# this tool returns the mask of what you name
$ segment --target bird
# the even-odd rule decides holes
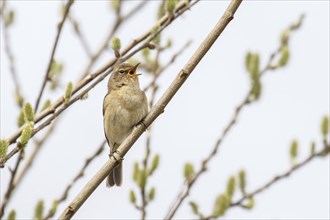
[[[139,64],[133,65],[126,63],[120,63],[115,66],[108,82],[108,90],[103,101],[103,121],[105,137],[110,148],[110,156],[117,150],[120,145],[131,132],[134,127],[139,123],[143,123],[143,120],[148,111],[148,103],[146,95],[140,88],[138,76],[142,74],[135,73]],[[122,173],[123,167],[121,160],[114,169],[108,176],[106,182],[106,187],[118,186],[122,185],[123,174]]]

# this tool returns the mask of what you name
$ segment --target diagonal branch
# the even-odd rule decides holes
[[[172,83],[148,114],[145,119],[145,126],[150,126],[155,119],[162,113],[167,105],[183,84],[220,35],[232,19],[235,13],[242,1],[240,0],[232,0],[225,12],[213,29],[207,36],[193,55],[185,65],[179,72]],[[118,149],[93,177],[78,194],[63,212],[59,218],[62,219],[71,219],[73,216],[88,198],[114,168],[118,164],[118,160],[122,159],[130,149],[137,139],[141,136],[144,131],[144,127],[140,123],[118,148]]]
[[[230,204],[230,207],[239,206],[244,207],[243,202],[248,199],[251,198],[267,189],[279,181],[289,177],[292,173],[296,171],[309,164],[310,162],[319,157],[324,157],[324,155],[329,153],[330,151],[330,147],[329,143],[327,143],[322,150],[318,152],[311,155],[301,162],[293,166],[288,170],[285,172],[274,177],[269,181],[262,186],[258,188],[252,192],[246,194],[239,199],[237,201]]]
[[[32,133],[32,137],[42,129],[47,126],[65,110],[71,105],[82,98],[82,97],[99,83],[112,72],[112,67],[117,60],[113,57],[110,61],[93,73],[88,75],[82,80],[73,88],[72,96],[76,96],[71,99],[69,103],[64,103],[64,97],[62,96],[57,99],[48,109],[40,113],[35,119],[35,124],[45,119],[43,123],[35,128]],[[168,15],[163,16],[157,23],[161,28],[159,29],[163,30],[176,19],[193,6],[201,0],[196,0],[190,3],[189,8],[184,1],[180,2],[177,7],[174,11],[174,14]],[[134,53],[128,54],[133,48],[145,40],[148,40],[143,44],[148,46],[148,42],[152,41],[158,32],[155,34],[150,30],[145,33],[131,42],[121,53],[124,57],[123,60],[126,60],[139,51],[135,50]],[[0,168],[4,166],[7,160],[8,160],[19,151],[19,148],[16,146],[5,156],[0,160]],[[21,134],[23,127],[21,127],[11,136],[6,140],[10,145],[16,142],[16,140]],[[92,84],[86,88],[83,90],[88,84]],[[140,48],[143,49],[144,47]],[[76,93],[81,92],[78,94]],[[49,117],[46,119],[44,118]]]
[[[60,35],[61,35],[62,29],[63,26],[69,13],[70,8],[74,2],[74,0],[68,0],[63,17],[61,21],[58,25],[57,33],[55,39],[52,50],[50,60],[49,60],[45,76],[38,96],[37,99],[35,106],[34,111],[37,112],[42,95],[47,82],[49,79],[49,74],[54,57],[57,47]]]

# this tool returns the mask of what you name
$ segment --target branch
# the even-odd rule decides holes
[[[151,125],[154,120],[162,113],[167,105],[186,80],[220,35],[232,19],[234,14],[238,8],[242,1],[238,0],[232,0],[224,14],[209,34],[182,69],[181,69],[172,83],[148,114],[144,120],[147,127]],[[144,131],[144,126],[138,124],[128,137],[124,141],[118,148],[118,149],[78,194],[60,216],[59,219],[71,219],[73,216],[87,199],[114,168],[118,163],[118,161],[123,159],[123,158],[135,142]]]
[[[90,61],[85,69],[84,73],[82,74],[81,79],[83,79],[90,71],[93,66],[97,60],[108,47],[108,45],[110,41],[114,36],[116,32],[123,23],[127,21],[132,17],[148,3],[149,2],[145,0],[141,2],[125,15],[123,17],[120,13],[121,11],[119,6],[119,8],[116,12],[116,19],[114,24],[103,42],[97,51],[97,52],[92,55]]]
[[[208,163],[215,157],[223,141],[229,132],[237,122],[239,116],[242,111],[242,109],[256,100],[251,100],[250,98],[253,93],[253,88],[251,88],[249,92],[248,92],[243,100],[236,108],[229,122],[216,142],[210,154],[203,160],[200,168],[195,175],[185,181],[183,186],[176,199],[173,203],[168,212],[165,219],[172,219],[175,214],[184,201],[188,196],[190,191],[194,184],[200,177],[205,171],[206,173]],[[280,54],[281,48],[284,45],[280,45],[270,56],[266,65],[260,72],[260,78],[262,77],[269,71],[278,69],[279,67],[273,65],[274,61]],[[300,26],[302,22],[303,16],[302,16],[299,21],[296,25],[291,25],[290,28],[291,31],[297,30]]]
[[[7,20],[5,15],[6,9],[6,1],[4,1],[3,4],[1,14],[2,19],[3,23],[3,35],[4,39],[5,51],[9,61],[9,67],[11,75],[13,79],[15,90],[15,92],[17,103],[21,108],[23,105],[24,99],[21,92],[21,87],[17,76],[17,72],[15,64],[15,60],[10,43],[10,38],[8,32],[8,27],[6,23],[6,19]]]
[[[60,198],[56,200],[57,205],[55,206],[59,206],[58,205],[66,200],[70,190],[75,183],[82,177],[84,176],[85,171],[89,165],[96,157],[100,155],[103,150],[103,148],[106,143],[106,141],[104,140],[93,154],[86,159],[84,164],[83,166],[78,173],[73,179],[69,185],[68,183],[68,185],[63,192]],[[53,217],[55,213],[55,211],[52,207],[48,212],[48,214],[43,218],[45,219],[49,219]]]
[[[73,88],[72,95],[73,96],[80,91],[80,93],[71,99],[69,103],[65,104],[63,96],[59,97],[48,109],[40,113],[35,119],[35,124],[48,117],[44,122],[33,130],[31,137],[47,126],[65,110],[71,105],[82,98],[83,96],[93,88],[106,77],[110,74],[112,70],[112,66],[116,63],[117,59],[113,58],[110,61],[93,73],[88,75],[82,80]],[[180,2],[172,15],[166,15],[161,18],[157,23],[157,25],[161,26],[161,30],[163,30],[177,18],[201,0],[197,0],[190,3],[189,7],[187,7],[185,2]],[[145,44],[151,41],[156,35],[151,32],[153,31],[149,31],[132,41],[121,53],[122,55],[126,55],[123,60],[126,60],[135,54],[130,53],[129,55],[126,54],[136,46],[146,39],[148,40]],[[5,156],[0,160],[0,168],[3,167],[7,160],[8,160],[19,151],[19,147],[15,147]],[[10,145],[16,142],[16,140],[21,134],[23,128],[21,127],[11,136],[6,140]],[[82,92],[81,90],[90,83],[92,84],[86,88]],[[135,53],[139,52],[135,50]]]
[[[21,151],[18,157],[13,170],[9,170],[11,171],[11,176],[7,190],[4,196],[4,200],[3,198],[2,203],[0,206],[0,219],[2,218],[5,212],[5,209],[8,203],[10,198],[11,198],[12,193],[14,190],[15,189],[14,180],[16,176],[18,168],[23,158],[24,151]]]
[[[40,101],[46,84],[49,79],[49,74],[54,57],[55,53],[62,30],[62,28],[66,19],[68,16],[70,8],[74,2],[74,0],[68,0],[65,10],[62,20],[58,25],[57,33],[56,35],[54,44],[52,50],[51,55],[43,82],[39,94],[37,98],[36,104],[34,110],[36,112],[37,112]]]
[[[243,202],[247,199],[251,198],[267,189],[277,182],[284,179],[289,177],[292,173],[300,169],[308,164],[318,157],[323,157],[330,152],[330,147],[329,142],[322,150],[316,153],[311,155],[307,158],[301,162],[293,166],[287,171],[283,173],[272,178],[272,179],[262,186],[250,193],[248,193],[241,198],[237,200],[237,201],[230,204],[230,207],[239,206],[244,207]]]

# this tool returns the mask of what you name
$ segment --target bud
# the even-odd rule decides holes
[[[190,201],[189,204],[191,206],[192,210],[195,215],[199,215],[199,208],[197,204],[198,203],[196,203],[192,201]]]
[[[0,140],[0,159],[4,157],[6,155],[9,144],[8,141],[4,140]]]
[[[130,192],[130,202],[133,204],[137,203],[136,202],[136,196],[134,191],[132,189]]]
[[[324,139],[328,138],[327,137],[328,132],[329,134],[329,118],[328,116],[324,116],[322,120],[321,127],[321,132]]]
[[[138,184],[142,189],[145,188],[147,181],[148,176],[147,173],[146,169],[141,169],[143,170],[140,170],[138,177]]]
[[[119,53],[121,46],[121,42],[119,38],[117,37],[115,37],[112,41],[112,49],[114,50],[115,54],[115,55],[118,59],[120,56],[120,51]]]
[[[19,127],[23,126],[25,122],[25,118],[24,114],[23,109],[19,112],[19,115],[17,119],[17,123],[18,127]]]
[[[22,147],[24,147],[28,142],[30,140],[34,125],[33,122],[31,122],[27,124],[26,123],[25,127],[24,127],[20,137],[20,142]]]
[[[218,196],[215,202],[213,212],[213,214],[211,214],[217,218],[225,214],[225,213],[229,206],[229,202],[230,202],[226,194],[221,194],[223,195]]]
[[[52,204],[51,211],[51,213],[55,214],[56,213],[59,201],[58,200],[54,200]]]
[[[152,161],[151,167],[149,172],[150,176],[157,168],[159,163],[159,156],[160,155],[156,154]]]
[[[252,209],[254,206],[255,202],[253,198],[254,197],[250,197],[249,196],[247,205],[243,206],[247,209]]]
[[[41,110],[41,112],[47,109],[51,106],[51,101],[48,99],[47,99],[44,104]]]
[[[227,194],[229,200],[231,201],[233,195],[235,191],[236,182],[234,176],[231,176],[228,181],[227,184],[226,194]]]
[[[186,163],[184,167],[184,176],[186,179],[190,179],[195,173],[193,165],[190,163]]]
[[[10,10],[7,14],[5,20],[5,26],[7,27],[11,26],[14,22],[15,18],[15,14],[13,10]]]
[[[26,122],[34,122],[34,111],[30,103],[26,103],[23,110],[24,112],[24,117]]]
[[[310,156],[311,156],[315,155],[315,151],[316,145],[314,141],[311,142],[310,151]]]
[[[66,87],[64,98],[65,104],[68,104],[71,98],[73,86],[72,82],[69,82]]]
[[[166,0],[165,4],[165,8],[168,13],[171,14],[172,14],[176,6],[177,2],[176,0]]]
[[[246,193],[246,189],[245,191],[246,185],[246,175],[244,170],[240,170],[239,175],[239,179],[238,177],[239,181],[239,187],[243,195],[247,194]]]
[[[9,220],[16,220],[16,211],[15,210],[11,210],[7,218]]]
[[[139,166],[137,162],[134,163],[133,172],[133,177],[132,175],[133,180],[137,183],[138,182],[139,172],[140,174]]]
[[[289,49],[287,45],[286,45],[282,47],[281,48],[281,56],[276,66],[278,67],[282,67],[286,65],[288,63],[290,56],[290,54]]]
[[[298,144],[297,140],[293,140],[290,147],[290,154],[292,165],[295,165],[296,161],[295,163],[298,153]]]
[[[152,201],[155,197],[155,189],[156,188],[152,187],[149,192],[148,198],[149,196],[149,201]]]
[[[35,208],[34,218],[35,220],[39,220],[43,219],[44,206],[44,202],[43,200],[39,200],[37,203],[36,207]]]

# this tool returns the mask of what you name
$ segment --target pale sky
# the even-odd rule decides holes
[[[211,214],[216,196],[225,190],[227,179],[243,168],[247,171],[247,192],[252,191],[290,168],[289,146],[292,139],[297,139],[300,144],[298,162],[308,157],[312,140],[316,141],[318,150],[321,146],[320,122],[323,116],[329,113],[329,1],[247,1],[242,3],[233,20],[167,107],[153,125],[151,154],[160,153],[160,166],[147,186],[156,186],[156,198],[147,208],[148,218],[163,219],[182,186],[184,164],[189,161],[198,169],[202,160],[209,154],[216,140],[230,120],[235,108],[247,93],[250,83],[245,70],[244,59],[247,51],[259,52],[261,57],[261,66],[265,66],[269,56],[278,46],[280,33],[289,25],[297,20],[302,13],[306,15],[303,25],[290,39],[290,61],[286,68],[268,73],[262,80],[263,89],[260,101],[244,109],[237,123],[223,143],[215,159],[210,163],[208,172],[202,176],[194,186],[175,218],[186,219],[194,218],[188,202],[192,200],[198,203],[204,215]],[[34,207],[39,199],[44,199],[47,211],[54,199],[59,197],[66,186],[77,173],[87,157],[92,154],[103,140],[102,102],[106,91],[107,78],[90,92],[87,100],[77,102],[62,114],[54,132],[41,151],[26,178],[15,194],[6,211],[16,209],[19,220],[33,218]],[[255,207],[250,211],[237,208],[230,209],[224,219],[329,219],[329,156],[314,161],[304,168],[255,197]],[[7,7],[15,10],[15,22],[9,31],[11,44],[21,85],[27,101],[35,103],[49,59],[59,17],[60,1],[9,1]],[[172,37],[174,44],[161,58],[164,63],[190,39],[194,42],[159,79],[159,89],[156,99],[162,94],[223,13],[229,1],[201,1],[166,29],[162,35],[164,40]],[[119,188],[107,188],[102,183],[75,215],[73,219],[140,219],[140,214],[129,202],[129,192],[132,188],[138,191],[131,178],[134,161],[143,159],[146,135],[143,135],[126,156],[124,162],[124,185]],[[93,50],[97,49],[112,24],[113,14],[107,1],[76,1],[71,11],[80,23],[81,28]],[[47,91],[43,97],[54,101],[63,94],[65,86],[69,81],[76,82],[87,63],[87,58],[68,21],[61,36],[55,58],[64,63],[65,67],[61,81],[62,87],[53,92]],[[17,130],[16,121],[19,110],[13,97],[14,86],[10,75],[8,60],[4,52],[3,35],[1,36],[1,138],[7,138]],[[155,22],[158,1],[152,1],[116,34],[124,45],[151,28]],[[108,155],[105,150],[88,168],[84,177],[74,185],[67,200],[58,207],[57,217],[107,159]],[[15,156],[1,172],[1,199],[6,189],[9,178],[8,166],[13,167]],[[95,70],[114,56],[110,49],[96,65]],[[140,78],[141,88],[152,79],[145,73]],[[125,2],[126,7],[131,8],[137,1]],[[27,147],[27,154],[32,146],[31,142]],[[36,138],[42,138],[42,131]],[[238,192],[234,200],[241,196]]]

